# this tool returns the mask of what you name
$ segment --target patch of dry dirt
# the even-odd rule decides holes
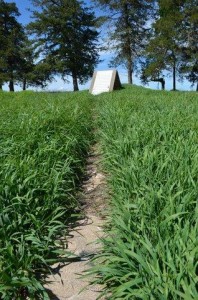
[[[97,144],[92,149],[87,161],[86,178],[83,184],[80,198],[85,216],[70,233],[70,237],[68,240],[68,250],[74,252],[78,257],[78,259],[68,264],[57,264],[58,271],[57,274],[48,278],[51,283],[48,283],[46,287],[49,291],[50,299],[56,300],[61,300],[65,299],[72,300],[96,300],[102,288],[101,286],[88,286],[88,279],[81,278],[81,276],[91,265],[90,259],[98,252],[101,247],[97,239],[103,235],[103,227],[106,209],[107,193],[104,174],[100,172],[100,157],[97,152]]]

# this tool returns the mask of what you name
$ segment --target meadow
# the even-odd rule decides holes
[[[125,86],[122,90],[93,96],[86,91],[74,93],[35,93],[31,92],[11,93],[0,92],[0,268],[0,299],[50,299],[44,287],[46,276],[50,273],[52,264],[60,259],[65,260],[71,255],[67,251],[67,245],[62,243],[63,237],[67,238],[69,227],[79,213],[80,206],[77,197],[78,188],[83,176],[86,159],[91,144],[97,140],[102,156],[102,164],[106,177],[110,194],[108,215],[102,252],[94,259],[95,266],[88,273],[96,276],[95,282],[103,284],[107,299],[162,300],[198,300],[198,201],[198,97],[196,92],[175,92],[155,91],[134,86]]]
[[[22,92],[24,93],[0,93],[0,109],[1,113],[0,120],[0,299],[45,299],[49,298],[43,286],[47,275],[50,271],[50,266],[59,256],[63,259],[69,255],[61,243],[61,239],[68,234],[68,225],[76,213],[79,206],[76,197],[77,188],[82,176],[88,149],[92,140],[92,123],[90,99],[87,93],[81,92],[77,94],[69,93],[50,94],[45,93]]]
[[[103,252],[98,256],[99,262],[92,271],[98,276],[97,282],[105,285],[104,295],[108,295],[107,299],[122,299],[167,300],[178,299],[193,300],[198,299],[198,161],[198,97],[197,93],[151,91],[140,87],[128,87],[123,90],[97,96],[96,102],[98,115],[97,123],[103,159],[103,166],[106,171],[109,189],[112,195],[106,232],[107,237],[103,239]]]

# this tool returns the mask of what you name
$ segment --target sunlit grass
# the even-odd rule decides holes
[[[66,257],[67,251],[62,252],[58,241],[60,236],[67,235],[67,226],[79,205],[75,195],[84,170],[85,160],[90,144],[93,140],[92,122],[93,106],[96,130],[103,155],[103,164],[106,171],[111,197],[109,208],[109,220],[106,231],[106,236],[103,240],[104,249],[99,258],[99,264],[90,271],[97,275],[97,281],[105,286],[104,293],[108,294],[107,299],[190,300],[198,299],[198,267],[197,263],[198,253],[197,227],[198,213],[197,197],[198,193],[198,156],[197,151],[198,141],[197,137],[198,127],[198,93],[163,92],[135,87],[126,87],[122,90],[93,97],[86,92],[53,94],[28,92],[24,93],[0,93],[0,271],[0,299],[48,299],[43,285],[50,266],[60,254]]]
[[[109,212],[111,216],[107,230],[107,238],[103,239],[104,250],[98,261],[105,260],[97,266],[92,271],[96,273],[98,277],[97,282],[104,284],[108,299],[154,299],[168,300],[173,299],[198,299],[198,238],[198,204],[197,200],[198,190],[198,100],[197,93],[160,92],[136,87],[127,88],[120,91],[101,95],[97,97],[98,124],[100,128],[99,136],[104,158],[104,168],[109,175],[108,181],[112,196]]]
[[[92,138],[91,102],[87,92],[59,94],[35,93],[27,92],[14,94],[6,93],[1,93],[0,98],[0,227],[0,299],[39,299],[48,299],[43,284],[51,263],[57,260],[59,254],[67,256],[66,251],[60,252],[61,248],[58,244],[58,237],[66,234],[68,224],[79,205],[75,196],[75,192],[83,172],[86,157]]]

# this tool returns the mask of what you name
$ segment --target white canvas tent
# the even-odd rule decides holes
[[[94,95],[97,95],[104,92],[109,92],[121,88],[121,84],[118,72],[116,71],[118,70],[106,70],[104,71],[95,71],[93,76],[89,92]]]

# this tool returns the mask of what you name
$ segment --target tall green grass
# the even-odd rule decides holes
[[[54,94],[26,92],[13,94],[0,93],[0,221],[0,299],[41,299],[49,299],[43,286],[46,276],[50,269],[50,265],[54,262],[60,254],[67,256],[67,252],[61,252],[62,248],[58,238],[66,233],[68,223],[78,207],[78,203],[75,196],[75,192],[84,168],[85,160],[89,146],[92,140],[92,130],[91,99],[86,92],[62,94]]]
[[[100,129],[99,137],[104,157],[104,166],[108,175],[108,182],[112,195],[109,212],[110,217],[106,231],[107,237],[103,239],[104,251],[99,257],[99,263],[91,272],[96,273],[98,277],[97,282],[104,284],[107,299],[121,299],[168,300],[177,299],[194,300],[198,298],[198,182],[198,97],[196,93],[163,92],[153,91],[136,87],[128,87],[122,90],[108,94],[103,94],[97,97],[98,125]]]

